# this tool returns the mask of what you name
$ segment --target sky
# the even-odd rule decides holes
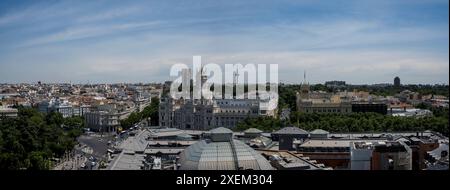
[[[276,1],[256,0],[169,0],[153,1],[83,0],[65,1],[1,0],[0,5],[0,83],[70,82],[77,83],[158,82],[168,81],[171,66],[178,63],[192,65],[193,56],[201,56],[203,64],[278,64],[280,82],[289,83],[303,82],[303,74],[306,70],[307,81],[311,83],[321,83],[332,80],[342,80],[352,84],[392,83],[395,76],[399,76],[403,84],[449,84],[449,0],[344,0],[323,1],[307,0],[280,0]]]

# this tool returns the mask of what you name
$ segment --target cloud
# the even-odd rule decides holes
[[[83,10],[87,9],[95,3],[86,3],[81,6],[75,6],[74,2],[68,1],[64,1],[53,3],[43,2],[37,1],[31,3],[26,6],[9,9],[8,8],[0,18],[0,27],[5,27],[9,25],[20,25],[26,27],[33,26],[37,23],[38,25],[46,22],[58,20],[67,22],[74,16],[81,14]]]
[[[76,22],[83,23],[97,22],[102,21],[114,19],[123,18],[127,16],[134,15],[138,13],[142,10],[142,7],[132,6],[130,7],[122,7],[109,10],[105,10],[100,12],[101,13],[95,13],[91,15],[87,15],[76,18]]]
[[[155,2],[138,4],[112,2],[107,4],[96,2],[83,3],[65,1],[52,5],[41,3],[20,9],[9,9],[0,18],[0,27],[2,31],[0,53],[0,67],[10,69],[1,71],[0,80],[34,78],[44,76],[51,80],[84,79],[108,81],[133,80],[167,80],[170,66],[175,63],[192,63],[192,55],[202,55],[205,61],[221,63],[276,63],[280,65],[280,80],[298,82],[302,80],[298,73],[306,69],[312,82],[317,82],[336,79],[346,80],[352,83],[370,83],[390,81],[393,75],[400,75],[403,81],[414,83],[448,82],[448,24],[448,18],[440,18],[440,14],[448,16],[448,11],[437,10],[428,4],[416,3],[407,6],[403,3],[389,1],[370,4],[358,1],[335,4],[326,3],[286,1],[275,4],[269,1],[235,2],[228,3],[210,2]],[[61,68],[67,68],[71,71],[61,75]],[[423,5],[431,8],[418,12]],[[24,74],[23,68],[35,68],[27,70]],[[380,10],[384,15],[377,16]]]
[[[346,81],[355,84],[390,82],[390,79],[397,75],[402,76],[407,82],[414,83],[433,83],[433,81],[438,81],[442,83],[448,83],[449,67],[447,57],[437,55],[422,53],[403,51],[370,51],[366,50],[352,51],[347,51],[325,50],[323,51],[280,52],[265,53],[267,52],[259,52],[225,55],[212,55],[204,56],[205,63],[232,64],[238,63],[245,64],[249,63],[258,64],[278,64],[280,80],[286,82],[301,82],[303,79],[300,73],[306,70],[309,74],[309,81],[315,83],[320,83],[324,81],[337,79]],[[419,75],[422,76],[419,80],[414,77]],[[389,80],[386,80],[387,75]]]
[[[148,22],[130,23],[120,24],[100,25],[96,25],[82,26],[72,27],[59,32],[36,38],[19,45],[19,47],[25,47],[43,45],[51,43],[55,43],[68,41],[75,40],[81,40],[86,38],[101,37],[106,35],[111,34],[146,28],[158,26],[162,23],[158,21]]]

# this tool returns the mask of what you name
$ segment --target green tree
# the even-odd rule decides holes
[[[57,113],[52,113],[44,115],[31,108],[26,108],[19,106],[18,118],[2,118],[0,121],[0,169],[8,169],[12,170],[23,169],[49,169],[49,160],[53,157],[61,157],[66,151],[70,151],[76,143],[76,137],[82,134],[80,128],[83,121],[81,118],[63,118],[61,114]],[[61,124],[65,124],[69,127],[62,128]]]

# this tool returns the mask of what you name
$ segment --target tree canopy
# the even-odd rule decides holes
[[[66,151],[72,150],[76,142],[76,138],[80,135],[85,122],[81,117],[63,118],[60,113],[54,112],[45,115],[32,108],[27,108],[19,107],[18,118],[10,118],[4,117],[0,119],[0,169],[8,169],[12,170],[23,169],[50,169],[50,158],[61,158]]]
[[[122,129],[126,129],[130,128],[133,126],[137,123],[144,119],[150,118],[150,121],[151,125],[158,125],[159,121],[159,111],[158,113],[159,105],[159,98],[155,97],[151,99],[151,101],[150,105],[145,107],[142,112],[134,112],[130,114],[128,118],[125,119],[120,121]]]
[[[331,132],[389,132],[412,131],[421,131],[430,130],[435,131],[447,136],[449,135],[448,112],[448,108],[444,110],[440,110],[440,115],[420,118],[402,117],[397,117],[388,115],[384,115],[376,113],[352,113],[348,114],[328,113],[303,113],[295,112],[291,114],[290,120],[285,123],[276,118],[267,117],[257,118],[248,118],[238,124],[236,130],[241,131],[251,128],[256,128],[268,132],[279,129],[284,126],[291,125],[310,131],[316,129],[322,129]]]

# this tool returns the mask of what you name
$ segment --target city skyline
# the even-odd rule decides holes
[[[279,78],[281,83],[299,83],[303,81],[301,74],[306,69],[309,83],[322,83],[333,80],[341,80],[351,84],[393,83],[394,76],[399,76],[404,84],[449,84],[449,52],[448,1],[435,0],[431,1],[344,1],[340,2],[286,1],[225,1],[185,1],[181,2],[147,1],[122,2],[116,1],[41,1],[0,1],[0,43],[0,83],[31,83],[39,81],[46,83],[107,83],[162,82],[168,80],[170,67],[176,63],[191,64],[193,55],[201,55],[206,63],[222,64],[279,64]]]

